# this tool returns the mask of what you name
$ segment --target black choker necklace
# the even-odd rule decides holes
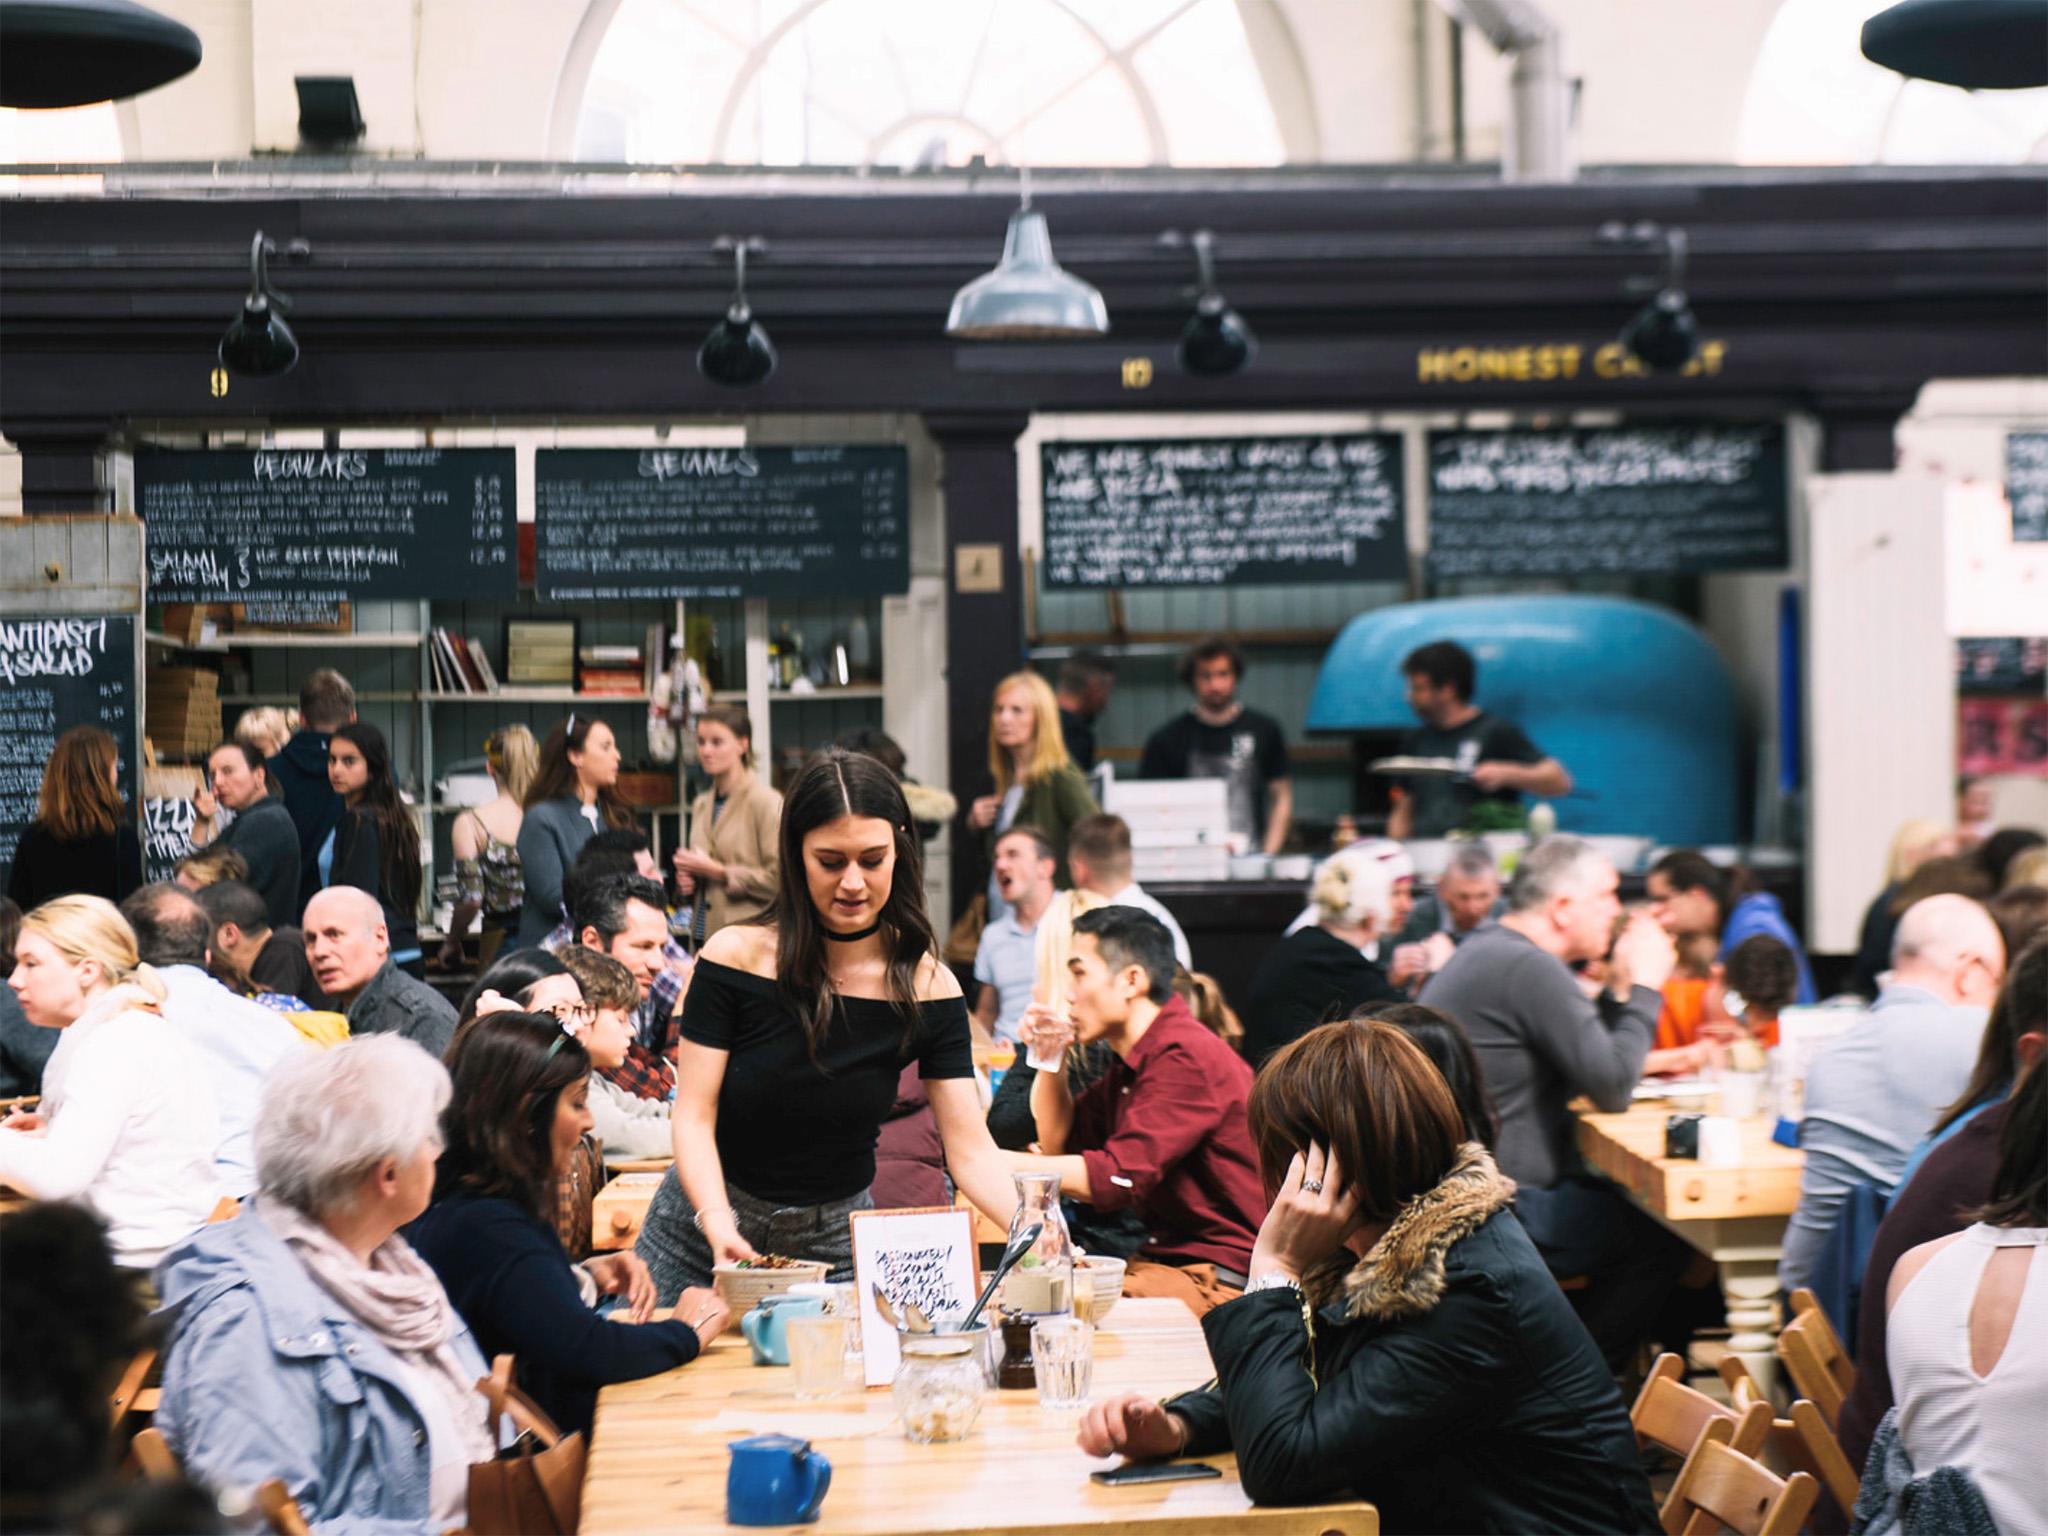
[[[861,941],[877,933],[882,925],[879,916],[875,921],[865,928],[851,932],[837,932],[821,926],[821,931],[826,939],[837,942],[846,943]]]

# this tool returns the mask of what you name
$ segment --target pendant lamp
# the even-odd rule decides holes
[[[1028,179],[1023,189],[1020,208],[1010,218],[1003,255],[996,268],[963,286],[953,299],[944,332],[951,338],[976,340],[1069,339],[1107,335],[1109,328],[1106,306],[1098,289],[1064,270],[1054,258],[1046,216],[1031,207]]]
[[[176,79],[197,67],[203,54],[200,39],[191,28],[131,0],[0,0],[0,107],[36,109],[64,108],[130,97]]]
[[[268,258],[276,253],[276,246],[259,229],[252,241],[250,261],[250,289],[239,316],[232,322],[219,343],[217,353],[220,362],[234,374],[245,377],[277,377],[289,372],[299,359],[300,347],[283,317],[291,309],[291,300],[271,288],[267,267]]]
[[[722,236],[713,249],[732,252],[735,260],[735,291],[725,314],[706,337],[697,354],[697,369],[709,381],[729,387],[748,387],[765,381],[777,369],[778,355],[764,328],[753,319],[746,291],[746,263],[748,254],[765,252],[765,242],[757,238],[738,241]]]

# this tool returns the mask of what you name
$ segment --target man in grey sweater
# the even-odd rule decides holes
[[[1497,1162],[1519,1185],[1516,1211],[1555,1275],[1589,1282],[1573,1299],[1610,1364],[1624,1360],[1659,1309],[1688,1258],[1687,1250],[1609,1184],[1579,1172],[1570,1102],[1583,1094],[1606,1112],[1626,1109],[1655,1035],[1662,986],[1676,963],[1671,940],[1652,919],[1640,915],[1612,940],[1621,909],[1613,864],[1580,839],[1559,836],[1544,840],[1524,856],[1511,883],[1506,916],[1468,938],[1424,989],[1419,1001],[1453,1016],[1467,1032],[1501,1120]],[[1606,974],[1597,987],[1575,975],[1570,966],[1606,958]]]
[[[1807,1070],[1799,1142],[1804,1155],[1800,1199],[1785,1236],[1778,1277],[1786,1292],[1806,1285],[1836,1226],[1850,1189],[1867,1183],[1888,1197],[1895,1192],[1909,1157],[1939,1116],[1966,1091],[2006,962],[2001,932],[1980,902],[1946,893],[1921,900],[1902,914],[1893,942],[1893,967],[1868,1015],[1820,1051]]]

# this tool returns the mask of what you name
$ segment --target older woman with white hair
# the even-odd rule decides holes
[[[395,1035],[375,1034],[284,1062],[268,1081],[254,1134],[259,1194],[237,1221],[208,1227],[165,1257],[157,1277],[171,1334],[157,1424],[191,1475],[216,1488],[280,1478],[315,1528],[441,1531],[465,1525],[468,1467],[494,1454],[476,1381],[488,1372],[483,1356],[435,1275],[398,1234],[430,1201],[441,1146],[439,1119],[451,1092],[448,1072],[419,1046]]]
[[[1255,1068],[1274,1052],[1319,1025],[1349,1016],[1363,1004],[1407,1000],[1379,960],[1380,949],[1402,927],[1413,904],[1413,863],[1400,845],[1381,838],[1353,844],[1324,861],[1313,878],[1310,907],[1266,957],[1253,977],[1245,1026],[1244,1052]]]
[[[31,1025],[63,1032],[43,1072],[41,1104],[35,1113],[15,1113],[0,1123],[0,1183],[40,1199],[80,1199],[105,1219],[114,1262],[126,1268],[149,1268],[167,1248],[204,1224],[222,1196],[215,1161],[220,1132],[213,1090],[202,1056],[161,1013],[168,991],[165,980],[139,958],[135,933],[114,905],[99,896],[71,895],[44,902],[23,918],[10,982]]]

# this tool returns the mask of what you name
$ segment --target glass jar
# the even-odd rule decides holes
[[[986,1387],[985,1338],[977,1335],[904,1335],[901,1340],[901,1357],[892,1385],[894,1403],[907,1438],[917,1443],[940,1443],[965,1439],[978,1416]]]
[[[1027,1318],[1071,1314],[1075,1264],[1073,1243],[1060,1206],[1058,1174],[1019,1172],[1013,1175],[1020,1203],[1009,1227],[1008,1241],[1013,1244],[1030,1225],[1040,1224],[1039,1235],[1005,1278],[997,1304],[1002,1313]]]

